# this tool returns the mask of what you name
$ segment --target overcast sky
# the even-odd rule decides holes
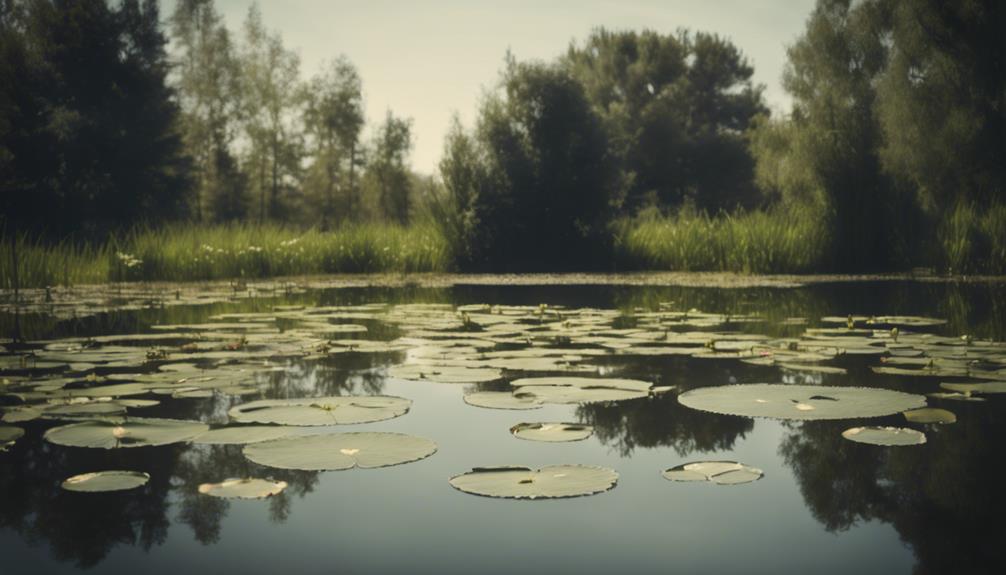
[[[259,0],[266,27],[281,32],[286,46],[300,54],[302,78],[310,78],[325,60],[344,54],[357,66],[362,77],[368,124],[366,138],[388,109],[413,120],[414,147],[411,164],[418,172],[433,173],[441,154],[444,136],[454,111],[470,127],[482,92],[495,84],[507,48],[519,59],[550,60],[564,52],[571,40],[582,41],[595,26],[613,29],[649,29],[668,34],[679,28],[714,32],[732,39],[754,65],[756,82],[763,84],[770,107],[787,110],[790,102],[779,84],[787,47],[801,32],[814,0],[509,0],[492,2],[484,0]],[[252,0],[216,0],[216,4],[233,33],[238,33]],[[164,16],[169,16],[174,4],[168,1]]]

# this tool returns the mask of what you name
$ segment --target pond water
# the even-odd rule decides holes
[[[6,343],[1,357],[3,426],[25,431],[0,454],[0,557],[2,573],[404,573],[679,572],[692,573],[998,573],[1006,554],[1003,440],[1006,428],[1005,381],[1006,288],[1000,283],[882,281],[748,288],[554,285],[248,290],[110,288],[59,294],[52,303],[38,297],[15,321],[28,346]],[[398,433],[432,440],[437,452],[399,465],[324,471],[265,466],[258,447],[348,432]],[[617,471],[617,484],[587,485],[593,495],[555,499],[537,478],[516,482],[536,499],[487,498],[460,491],[448,481],[477,467],[565,465],[597,466]],[[185,420],[222,428],[268,424],[281,438],[245,446],[212,444],[195,430],[163,446],[136,428],[151,419]],[[83,494],[60,487],[69,477],[108,469],[148,473],[149,482],[129,490]],[[732,461],[757,469],[743,481],[671,481],[661,473],[687,463]],[[260,478],[287,483],[282,493],[261,499],[227,499],[203,493],[199,486],[230,478]],[[922,431],[925,444],[899,446],[865,444],[842,437],[845,430],[869,425]],[[344,407],[335,399],[234,410],[248,401],[363,395],[405,398],[408,412],[389,407]],[[576,441],[533,441],[510,433],[517,423],[572,423]],[[341,455],[366,467],[369,444],[294,455],[328,470]],[[745,389],[696,410],[692,389],[770,383],[744,404]],[[901,412],[924,403],[953,413],[954,423],[909,422]],[[491,409],[466,403],[464,395],[487,390],[496,401],[525,401],[527,410]],[[339,423],[373,412],[377,422],[291,428],[323,413]],[[105,421],[105,436],[48,431],[84,421]],[[549,475],[560,495],[580,487],[566,471]],[[539,384],[581,383],[581,378],[601,378],[593,389]],[[13,334],[15,320],[7,305],[0,327]],[[245,427],[234,432],[237,441],[260,439]],[[897,391],[893,400],[863,387]],[[510,383],[538,377],[564,377],[559,380]],[[846,399],[834,386],[857,389]],[[867,418],[870,408],[887,414]]]

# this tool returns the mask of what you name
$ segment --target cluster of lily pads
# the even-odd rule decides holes
[[[463,402],[479,408],[532,411],[546,404],[608,403],[637,400],[677,391],[642,380],[610,377],[605,362],[622,357],[686,357],[696,361],[735,361],[816,376],[845,373],[851,362],[866,362],[875,373],[950,379],[931,398],[979,401],[984,394],[1006,392],[1006,344],[940,336],[920,330],[940,325],[940,320],[916,317],[829,317],[797,338],[775,338],[752,331],[765,318],[668,309],[632,311],[557,307],[424,304],[316,307],[276,306],[267,312],[220,314],[203,323],[154,326],[150,333],[30,342],[27,352],[0,350],[3,398],[0,450],[8,448],[25,433],[16,423],[40,419],[68,422],[44,432],[45,441],[67,447],[117,449],[185,443],[242,445],[246,459],[268,468],[323,471],[376,468],[418,461],[436,453],[437,445],[429,439],[391,432],[341,432],[339,426],[385,421],[408,413],[412,401],[391,395],[265,398],[269,373],[287,369],[290,362],[339,362],[350,357],[381,357],[388,377],[415,382],[492,386],[467,390]],[[743,384],[692,389],[679,394],[678,401],[689,408],[722,414],[795,420],[858,419],[905,413],[906,422],[922,425],[955,422],[955,414],[928,406],[925,395],[877,388],[781,384]],[[516,466],[477,468],[449,479],[456,489],[481,495],[530,499],[586,495],[612,489],[619,475],[612,469],[582,465],[557,465],[534,469]],[[196,400],[223,397],[231,404],[225,425],[133,415],[167,400]],[[739,462],[690,462],[663,471],[668,480],[736,484],[760,479],[762,471]],[[523,421],[509,429],[516,439],[553,442],[589,439],[594,429],[582,423]],[[62,486],[71,491],[103,491],[141,487],[150,477],[142,471],[110,470],[69,477]],[[264,497],[280,493],[287,484],[267,478],[224,478],[198,487],[201,494],[224,497]],[[880,445],[917,445],[926,441],[923,431],[894,427],[853,427],[842,433],[849,440]],[[390,340],[371,337],[370,326],[392,334]],[[790,317],[784,325],[803,324]]]

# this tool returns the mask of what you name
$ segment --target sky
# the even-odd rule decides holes
[[[786,60],[786,48],[800,35],[815,0],[504,0],[258,0],[265,25],[283,36],[285,46],[300,54],[302,79],[313,77],[325,61],[344,54],[357,66],[362,78],[368,124],[366,138],[390,108],[394,115],[413,119],[412,168],[420,173],[434,174],[452,116],[457,113],[465,126],[472,126],[481,95],[496,84],[507,49],[520,60],[551,60],[565,52],[571,41],[582,42],[594,27],[640,30],[646,28],[670,35],[680,28],[717,33],[730,39],[754,64],[754,82],[765,85],[765,97],[771,109],[787,111],[791,102],[781,87],[781,76]],[[252,0],[215,0],[232,33],[238,34]],[[169,2],[165,7],[165,18],[174,6]]]

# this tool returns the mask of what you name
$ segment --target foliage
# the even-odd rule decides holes
[[[457,126],[449,136],[441,166],[445,186],[460,214],[463,248],[456,252],[466,258],[460,263],[468,268],[519,269],[540,269],[551,266],[572,267],[596,266],[605,259],[606,227],[616,186],[616,173],[608,155],[607,139],[600,122],[589,105],[582,87],[560,66],[537,63],[519,63],[509,56],[498,88],[483,101],[474,133],[467,134]]]
[[[732,42],[707,33],[664,35],[650,30],[613,32],[599,27],[581,45],[572,44],[560,63],[583,86],[590,104],[601,118],[609,135],[610,158],[618,164],[630,208],[648,205],[679,206],[687,200],[707,210],[732,209],[739,205],[751,206],[759,201],[752,177],[753,164],[744,135],[755,115],[766,111],[762,101],[762,88],[751,83],[753,69]]]
[[[102,0],[63,1],[25,0],[5,3],[0,10],[0,188],[0,208],[8,232],[16,233],[15,227],[64,238],[75,232],[97,237],[120,222],[176,218],[185,213],[188,167],[175,126],[178,110],[165,80],[168,67],[164,50],[166,41],[160,29],[157,2],[126,0],[111,8]]]
[[[384,123],[379,126],[375,134],[366,175],[368,186],[376,196],[381,212],[386,219],[403,225],[409,222],[410,212],[411,181],[406,158],[412,146],[411,120],[397,118],[388,110]]]

